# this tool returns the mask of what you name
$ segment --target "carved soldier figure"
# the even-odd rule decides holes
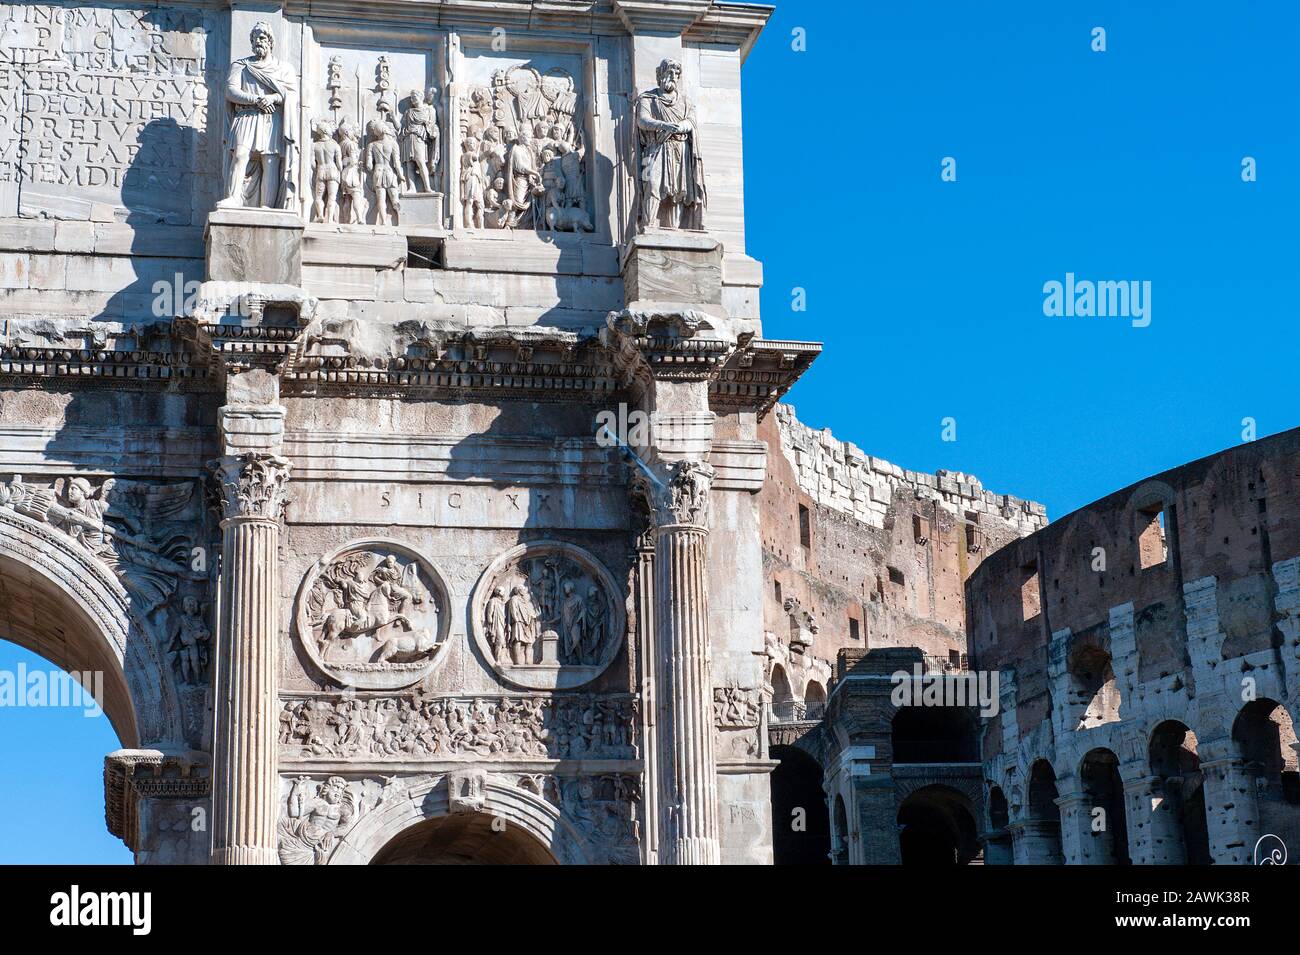
[[[531,663],[532,647],[538,636],[538,614],[525,587],[517,584],[513,589],[507,605],[509,621],[509,643],[514,664],[518,666]]]
[[[478,155],[480,144],[477,139],[471,138],[464,141],[461,162],[461,176],[460,180],[463,224],[468,227],[481,229],[485,227],[485,183],[482,165]]]
[[[420,191],[430,193],[438,159],[439,137],[436,113],[433,103],[435,91],[431,88],[426,100],[419,89],[412,89],[410,93],[410,106],[403,117],[400,136],[401,160],[403,173],[412,191],[419,183]]]
[[[499,664],[509,664],[509,656],[506,600],[503,588],[497,585],[488,601],[485,611],[484,629],[489,643]]]
[[[398,146],[392,136],[392,128],[382,120],[371,120],[366,129],[371,139],[366,148],[365,165],[376,200],[376,224],[383,225],[397,224],[403,175]]]
[[[361,149],[357,139],[356,129],[350,120],[345,118],[338,127],[337,136],[340,148],[341,175],[340,180],[340,206],[343,222],[350,224],[359,224],[364,221],[365,207],[364,191],[361,173]]]
[[[703,165],[697,138],[698,125],[694,107],[681,92],[681,64],[673,60],[663,60],[656,72],[659,87],[639,95],[637,102],[637,120],[641,150],[641,222],[643,228],[703,229],[703,213],[707,203]]]
[[[333,135],[334,131],[331,124],[324,120],[319,120],[312,126],[313,190],[312,221],[328,223],[337,222],[339,212],[337,198],[339,186],[342,176],[342,150]]]
[[[233,114],[226,135],[225,196],[219,206],[256,206],[286,209],[294,209],[299,153],[297,78],[289,64],[273,57],[274,40],[268,24],[258,23],[249,34],[254,55],[232,62],[225,94]],[[250,161],[255,164],[250,176]]]

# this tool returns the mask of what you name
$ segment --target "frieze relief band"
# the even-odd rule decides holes
[[[630,696],[585,694],[573,696],[424,697],[420,696],[283,699],[279,719],[279,741],[285,758],[304,761],[364,757],[398,760],[489,759],[499,760],[636,759],[633,735],[634,701]]]

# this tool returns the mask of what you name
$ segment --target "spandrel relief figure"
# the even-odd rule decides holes
[[[192,685],[201,683],[206,679],[209,663],[209,651],[212,634],[202,615],[199,601],[192,596],[185,596],[182,602],[182,614],[172,627],[172,639],[168,648],[183,682]]]
[[[300,138],[298,128],[299,100],[297,76],[289,65],[273,56],[274,39],[268,24],[258,23],[249,34],[254,55],[233,61],[228,75],[225,95],[231,114],[226,136],[225,187],[220,206],[248,206],[292,210],[296,208]]]
[[[185,530],[198,518],[194,511],[194,484],[152,485],[108,479],[96,487],[85,477],[56,480],[52,489],[30,485],[17,478],[0,492],[0,507],[6,504],[18,512],[54,526],[119,577],[136,600],[136,609],[145,617],[162,607],[175,594],[181,581],[206,582],[206,574],[190,569],[193,542]]]
[[[343,163],[342,150],[336,139],[333,125],[326,120],[319,120],[312,125],[313,191],[311,218],[313,222],[334,223],[339,222],[338,192],[343,176]]]
[[[433,191],[439,157],[440,137],[435,106],[436,90],[431,88],[425,96],[419,89],[412,89],[409,95],[409,106],[402,119],[400,138],[401,159],[404,176],[410,190],[427,193]]]
[[[640,145],[640,220],[643,229],[704,229],[703,219],[707,201],[703,163],[698,140],[698,123],[694,106],[682,93],[682,65],[675,60],[664,60],[656,71],[659,87],[641,94],[637,100],[636,111]]]
[[[288,820],[281,822],[278,828],[280,862],[286,865],[300,865],[323,864],[337,843],[340,832],[346,829],[356,815],[357,809],[346,781],[341,777],[333,776],[317,786],[310,777],[303,776],[294,781],[288,800]]]
[[[400,208],[400,196],[404,183],[399,147],[393,136],[392,128],[385,121],[375,119],[366,126],[370,140],[365,149],[365,166],[375,200],[375,225],[397,225]]]

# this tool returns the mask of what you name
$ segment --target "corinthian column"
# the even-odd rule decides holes
[[[642,466],[635,484],[649,503],[654,540],[655,634],[653,653],[657,722],[657,777],[661,864],[718,864],[720,860],[717,778],[713,730],[713,701],[707,603],[707,570],[708,502],[714,471],[707,463],[685,460],[665,468]]]
[[[221,574],[221,609],[217,642],[213,771],[212,864],[277,864],[276,837],[279,803],[277,727],[278,555],[280,525],[289,470],[288,462],[272,453],[248,452],[220,459],[213,467],[221,490],[223,544]]]

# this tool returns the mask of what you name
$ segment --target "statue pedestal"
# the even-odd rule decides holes
[[[406,194],[401,197],[401,207],[398,220],[401,226],[433,226],[441,228],[444,224],[444,194],[436,192]]]
[[[702,232],[661,230],[639,234],[623,249],[621,268],[626,290],[625,301],[683,302],[698,305],[721,305],[723,247],[717,240]]]
[[[540,664],[558,666],[558,652],[559,634],[553,630],[546,630],[541,635],[541,655]]]
[[[219,207],[210,213],[205,231],[206,249],[206,277],[208,281],[254,282],[298,286],[302,284],[302,237],[305,224],[299,216],[289,211],[246,207]]]

